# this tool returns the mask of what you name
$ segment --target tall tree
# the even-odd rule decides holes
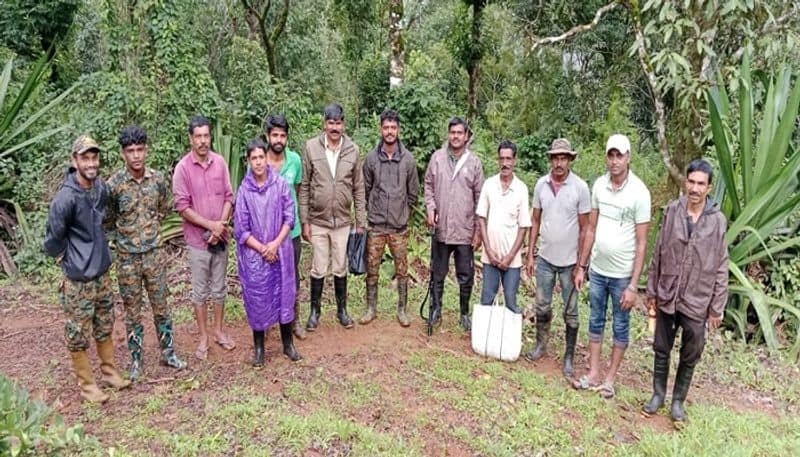
[[[405,46],[403,34],[403,17],[404,11],[403,4],[403,0],[390,0],[389,5],[389,40],[391,52],[390,79],[390,88],[401,86],[404,76]]]
[[[245,9],[245,17],[252,35],[258,37],[266,56],[271,80],[275,81],[279,80],[277,61],[277,54],[276,49],[278,41],[285,28],[290,8],[290,0],[283,0],[280,5],[275,5],[274,11],[272,0],[241,0],[242,4]]]
[[[469,75],[468,96],[468,117],[473,120],[479,113],[479,106],[477,92],[480,85],[481,69],[481,62],[483,55],[483,46],[481,40],[481,31],[483,12],[488,0],[463,0],[467,5],[472,7],[471,38],[471,44],[469,48],[469,55],[466,67]]]

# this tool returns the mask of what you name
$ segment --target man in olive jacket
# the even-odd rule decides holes
[[[354,324],[347,312],[347,241],[353,220],[351,207],[355,206],[355,223],[357,232],[363,233],[366,226],[365,197],[363,175],[359,157],[359,148],[344,132],[344,110],[339,104],[329,104],[324,111],[324,132],[306,142],[302,159],[303,175],[298,196],[303,239],[312,244],[312,266],[310,274],[310,315],[306,327],[308,331],[315,331],[318,326],[321,307],[321,297],[328,266],[332,264],[338,321],[346,328],[352,328]]]
[[[666,208],[653,256],[648,279],[648,306],[656,310],[656,326],[654,344],[654,368],[653,395],[649,403],[642,408],[646,415],[655,414],[664,403],[669,369],[669,359],[678,327],[682,328],[680,359],[672,396],[671,415],[676,424],[684,422],[686,418],[684,403],[690,386],[695,366],[699,362],[705,343],[705,327],[717,328],[721,322],[728,294],[728,248],[725,240],[726,220],[715,201],[707,197],[711,187],[712,169],[708,162],[697,158],[688,165],[685,184],[686,195],[670,203]]]
[[[380,117],[382,141],[366,156],[363,168],[369,225],[367,248],[368,254],[368,264],[366,278],[366,291],[367,313],[359,320],[362,325],[372,321],[376,316],[378,284],[381,261],[387,243],[394,260],[398,294],[397,317],[401,326],[407,327],[411,324],[406,313],[408,276],[407,256],[408,250],[408,221],[411,210],[417,200],[419,184],[415,158],[399,141],[400,121],[399,114],[392,110],[385,110]]]

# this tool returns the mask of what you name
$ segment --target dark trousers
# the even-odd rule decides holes
[[[705,344],[705,322],[694,320],[679,312],[672,314],[666,314],[657,309],[656,320],[656,327],[653,347],[656,356],[668,359],[674,344],[676,334],[678,327],[682,328],[680,355],[680,364],[693,368],[700,360]]]
[[[299,291],[300,279],[299,263],[300,261],[302,246],[301,242],[302,238],[301,236],[297,236],[292,240],[293,244],[294,256],[294,264],[296,283],[296,296]]]
[[[460,287],[460,301],[462,314],[468,312],[469,302],[474,280],[474,252],[471,245],[455,245],[442,243],[435,240],[432,243],[432,250],[431,257],[433,281],[432,301],[435,306],[441,306],[443,293],[444,281],[449,270],[449,262],[451,254],[454,258],[457,281]]]

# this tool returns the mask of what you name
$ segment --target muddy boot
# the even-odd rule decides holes
[[[102,381],[117,389],[122,389],[130,386],[130,381],[123,378],[122,377],[115,367],[114,358],[114,348],[112,339],[110,337],[102,342],[96,342],[97,352],[101,362],[100,368],[102,375]]]
[[[406,327],[410,326],[410,322],[406,312],[408,289],[408,284],[407,279],[398,279],[397,285],[398,295],[398,300],[397,317],[398,321],[402,327]]]
[[[564,376],[570,379],[574,378],[575,373],[574,368],[574,354],[578,332],[578,327],[571,327],[567,326],[565,330],[566,331],[565,338],[565,347],[563,371]]]
[[[318,278],[310,277],[310,313],[306,328],[307,331],[312,332],[316,330],[319,324],[319,321],[321,309],[321,298],[324,285],[324,278]]]
[[[280,324],[280,328],[281,338],[283,346],[283,353],[293,362],[301,360],[302,356],[297,352],[293,342],[291,324]]]
[[[306,332],[305,328],[301,325],[299,315],[299,303],[296,302],[294,306],[295,314],[295,319],[292,324],[292,329],[294,334],[298,339],[303,340],[306,338]]]
[[[669,369],[669,358],[655,355],[654,361],[653,380],[653,393],[649,403],[643,406],[642,411],[646,417],[656,414],[659,409],[664,405],[665,401],[668,377]]]
[[[130,381],[135,382],[139,380],[143,375],[143,328],[142,324],[135,324],[128,332],[128,338],[127,345],[131,355],[132,361],[130,366],[129,377]]]
[[[459,296],[460,304],[460,324],[464,330],[464,331],[469,332],[471,331],[471,321],[469,313],[469,301],[471,297],[472,287],[461,287]]]
[[[536,338],[536,344],[535,349],[524,354],[524,356],[528,361],[535,362],[547,354],[547,344],[549,339],[551,315],[543,315],[537,315],[536,326],[537,331]]]
[[[682,424],[688,419],[684,408],[684,404],[689,390],[693,375],[694,367],[689,367],[681,363],[678,367],[672,396],[671,413],[672,420],[678,425]]]
[[[109,399],[108,395],[106,394],[97,386],[88,357],[85,351],[76,351],[71,353],[73,366],[79,385],[81,397],[87,401],[97,403],[103,403]]]
[[[334,285],[335,297],[337,305],[337,317],[341,325],[347,329],[353,328],[354,323],[347,312],[347,276],[339,277],[334,276]]]
[[[264,344],[265,338],[265,331],[257,331],[253,330],[254,352],[254,357],[251,365],[255,368],[259,368],[264,366],[265,360]]]
[[[180,370],[187,368],[187,363],[178,357],[174,349],[173,326],[172,322],[170,318],[165,318],[158,326],[157,332],[161,351],[161,364]]]
[[[377,297],[378,291],[378,284],[372,284],[366,283],[366,296],[367,310],[363,316],[359,319],[359,323],[363,325],[367,324],[374,320],[376,316]]]

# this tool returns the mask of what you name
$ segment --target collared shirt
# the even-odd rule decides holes
[[[499,174],[488,178],[483,185],[478,202],[475,214],[486,219],[487,242],[494,251],[501,257],[510,253],[518,234],[520,228],[526,228],[531,226],[529,211],[528,188],[521,180],[514,176],[508,188],[504,190]],[[516,252],[509,268],[520,268],[522,264],[520,249]],[[482,263],[490,263],[484,245]]]
[[[580,229],[578,215],[587,214],[591,211],[591,200],[589,188],[586,182],[574,173],[570,171],[567,177],[560,185],[560,190],[556,191],[556,183],[549,173],[539,178],[534,188],[532,204],[533,209],[541,209],[539,229],[539,255],[552,265],[563,267],[574,265],[577,261],[577,253],[579,246]]]
[[[325,148],[325,155],[332,175],[335,179],[336,173],[336,168],[343,141],[341,138],[338,145],[335,149],[331,149],[328,144],[328,139],[327,135],[323,135],[323,139]]]
[[[204,163],[199,161],[191,150],[178,163],[175,168],[173,178],[173,193],[175,197],[175,210],[180,213],[187,209],[191,208],[202,217],[216,221],[221,220],[223,207],[226,202],[233,204],[233,193],[227,164],[222,156],[212,151],[208,151],[208,160]],[[203,238],[204,228],[190,223],[184,219],[183,224],[183,234],[187,245],[200,249],[207,249],[207,243]]]
[[[159,243],[160,223],[171,209],[172,203],[167,181],[163,174],[147,167],[142,178],[139,182],[133,177],[128,169],[124,167],[112,175],[107,183],[110,191],[107,225],[112,238],[116,240],[117,249],[123,252],[132,253],[143,253],[158,247]]]
[[[598,178],[592,187],[592,209],[598,209],[598,218],[591,258],[591,269],[602,275],[611,278],[625,278],[631,276],[636,252],[636,225],[650,222],[651,202],[649,191],[645,185],[630,169],[627,178],[620,189],[614,189],[608,173]]]
[[[295,187],[301,183],[302,179],[302,165],[300,157],[297,153],[285,148],[285,156],[283,164],[279,174],[284,178],[289,185],[295,208],[295,223],[290,235],[291,238],[295,238],[301,235],[301,225],[299,217],[299,206]]]

